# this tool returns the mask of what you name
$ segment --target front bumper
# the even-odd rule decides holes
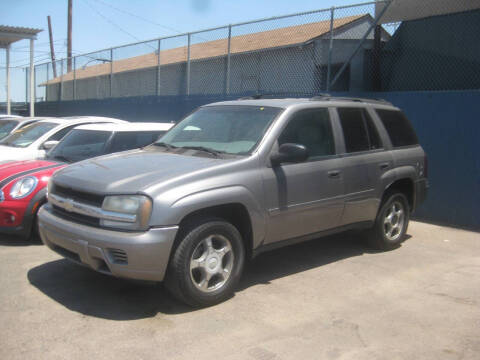
[[[29,204],[21,201],[5,201],[0,203],[0,233],[16,235],[26,237],[30,236],[32,220],[34,215],[29,213]]]
[[[79,224],[62,219],[51,212],[51,207],[47,204],[41,208],[38,214],[40,236],[42,240],[50,249],[71,260],[103,273],[119,277],[142,280],[159,281],[163,280],[168,263],[172,246],[179,226],[174,226],[159,228],[153,228],[145,232],[127,232],[107,230]]]

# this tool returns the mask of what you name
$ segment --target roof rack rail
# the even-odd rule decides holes
[[[364,103],[381,104],[386,104],[391,105],[391,103],[383,99],[377,98],[376,99],[370,98],[366,98],[344,97],[337,97],[331,96],[327,94],[320,94],[309,99],[312,101],[348,101]]]
[[[262,94],[259,93],[252,95],[238,98],[237,100],[249,100],[268,99],[282,99],[289,98],[289,95],[285,94],[286,95],[272,94]]]

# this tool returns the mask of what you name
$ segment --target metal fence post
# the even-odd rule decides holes
[[[73,100],[77,99],[76,98],[76,57],[73,57]]]
[[[231,23],[228,27],[228,41],[227,60],[227,65],[226,84],[226,93],[227,95],[230,94],[230,81],[231,61],[231,34],[232,28]]]
[[[330,91],[330,87],[331,69],[332,56],[333,46],[333,31],[334,17],[334,13],[335,7],[331,7],[330,31],[330,38],[329,42],[328,59],[327,71],[326,88],[326,92]]]
[[[5,49],[6,51],[6,105],[7,115],[10,115],[11,113],[10,87],[11,86],[10,75],[10,45],[7,45]]]
[[[49,74],[49,63],[46,64],[47,70],[46,82],[45,89],[45,101],[48,101],[48,90],[49,86],[48,88]]]
[[[110,74],[109,78],[110,82],[110,92],[109,97],[112,98],[113,96],[113,48],[110,48]]]
[[[62,58],[61,63],[61,70],[60,83],[59,100],[62,101],[63,99],[63,82],[64,66],[64,62]]]
[[[28,67],[26,67],[24,68],[25,72],[25,104],[29,103],[28,102],[28,91],[29,87],[28,82],[29,74]]]
[[[186,81],[187,83],[186,94],[189,95],[190,95],[190,68],[191,64],[190,55],[191,35],[191,33],[188,33],[188,43],[187,56],[187,72],[186,77],[187,77]]]
[[[159,96],[160,96],[160,81],[161,63],[160,57],[161,47],[161,39],[158,39],[158,43],[157,47],[158,49],[157,62],[157,70],[156,89],[156,95]]]

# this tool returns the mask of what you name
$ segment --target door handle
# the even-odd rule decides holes
[[[339,178],[340,174],[340,171],[338,170],[333,170],[328,172],[328,177],[333,178]]]
[[[379,165],[380,169],[383,170],[387,169],[390,165],[389,163],[382,163],[380,164]]]

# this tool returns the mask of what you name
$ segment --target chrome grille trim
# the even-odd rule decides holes
[[[75,213],[83,215],[97,218],[105,220],[116,221],[122,222],[135,223],[137,219],[137,215],[117,213],[117,212],[106,211],[100,208],[75,201],[74,200],[62,197],[55,194],[49,193],[48,197],[48,201],[54,205],[61,208],[67,212]]]

